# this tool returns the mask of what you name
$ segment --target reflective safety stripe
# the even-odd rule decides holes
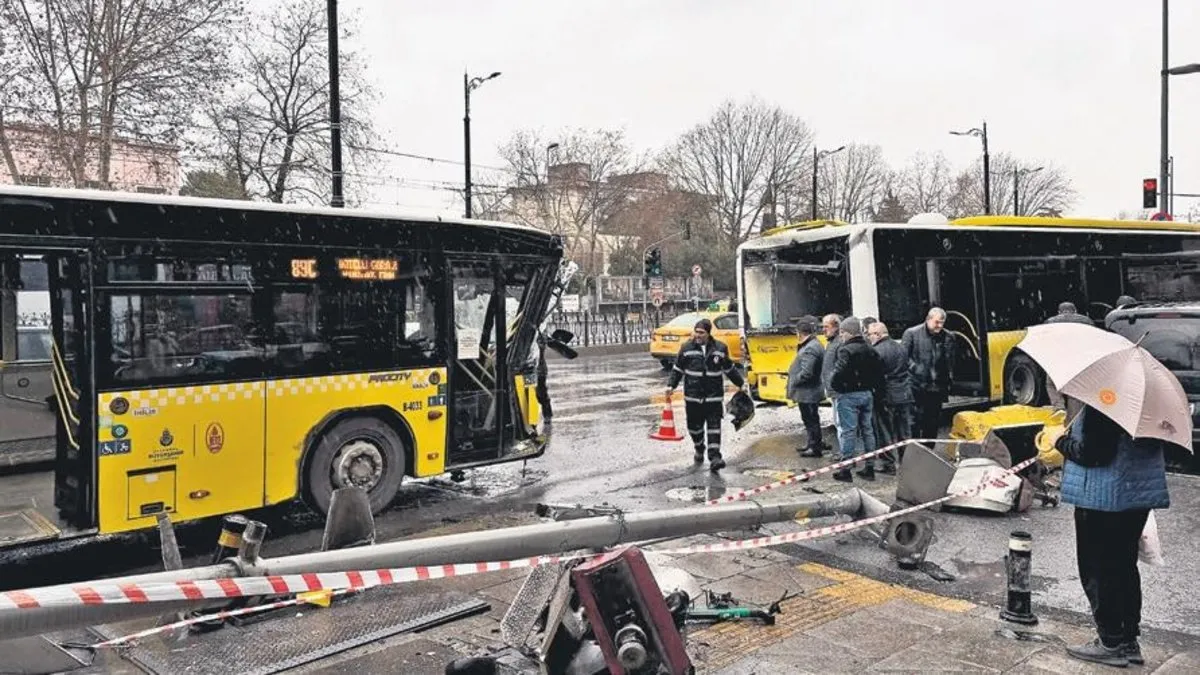
[[[705,376],[713,378],[721,378],[725,375],[721,372],[705,372]]]
[[[684,373],[689,376],[694,377],[702,377],[706,375],[706,373],[702,371],[686,370],[685,369]]]
[[[680,357],[697,356],[704,356],[703,352],[696,350],[691,351],[683,352]]]
[[[677,364],[673,366],[673,370],[677,372],[683,373],[686,371],[683,371]]]

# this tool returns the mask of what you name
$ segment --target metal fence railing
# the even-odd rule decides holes
[[[581,311],[579,312],[559,312],[552,315],[549,324],[549,330],[564,329],[576,335],[572,345],[585,347],[606,345],[643,344],[649,343],[653,330],[659,326],[665,318],[660,311],[649,311],[645,313],[634,311]]]

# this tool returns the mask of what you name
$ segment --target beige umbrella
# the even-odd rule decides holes
[[[1105,414],[1135,438],[1157,438],[1192,450],[1192,421],[1189,402],[1177,378],[1148,352],[1120,335],[1087,325],[1071,323],[1056,323],[1031,327],[1024,338],[1017,346],[1041,366],[1061,393],[1083,402]]]

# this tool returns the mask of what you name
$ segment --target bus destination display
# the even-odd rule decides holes
[[[366,281],[391,281],[397,278],[399,263],[397,259],[344,258],[339,258],[335,260],[339,275],[346,279]],[[299,279],[316,279],[318,275],[317,259],[291,259],[291,277]]]
[[[343,278],[368,281],[379,280],[388,281],[396,279],[399,267],[398,260],[391,259],[338,258],[336,262],[338,271]]]

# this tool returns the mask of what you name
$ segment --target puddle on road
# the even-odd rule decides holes
[[[959,581],[981,585],[992,585],[999,584],[1002,588],[1006,583],[1006,564],[1004,559],[992,562],[980,562],[963,560],[955,558],[950,561],[956,569]],[[1041,591],[1050,587],[1052,579],[1044,576],[1032,575],[1030,579],[1030,586],[1032,591]]]
[[[701,503],[722,497],[728,492],[727,486],[713,485],[711,486],[694,486],[674,488],[666,491],[666,496],[671,500],[695,503]]]

